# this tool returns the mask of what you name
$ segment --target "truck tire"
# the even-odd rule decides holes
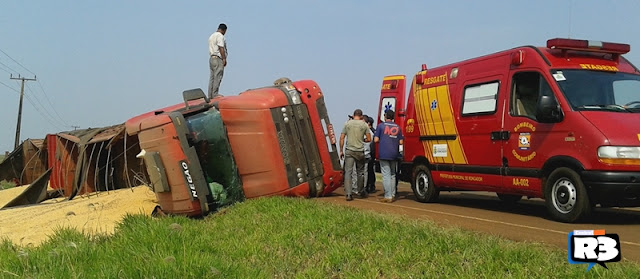
[[[497,195],[500,200],[508,204],[514,204],[521,200],[522,198],[522,196],[521,195],[517,195],[503,194],[498,193]]]
[[[588,216],[592,207],[590,203],[587,191],[578,173],[569,168],[562,167],[552,171],[546,182],[545,189],[545,203],[553,219],[567,223],[571,223],[576,221],[583,217]]]
[[[436,201],[439,195],[439,190],[436,188],[432,179],[431,173],[427,166],[423,165],[417,165],[413,170],[412,181],[411,185],[412,189],[417,201],[425,203],[434,202]]]

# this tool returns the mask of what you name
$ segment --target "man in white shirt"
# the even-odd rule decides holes
[[[227,55],[226,42],[224,36],[226,33],[227,28],[226,24],[222,23],[218,27],[217,31],[212,34],[209,39],[210,67],[210,78],[208,92],[209,98],[211,99],[219,95],[218,91],[223,75],[225,67],[227,63]]]

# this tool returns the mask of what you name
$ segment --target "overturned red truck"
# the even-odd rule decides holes
[[[326,195],[342,185],[343,174],[337,151],[335,136],[326,108],[322,91],[314,81],[307,80],[292,82],[287,78],[276,80],[273,86],[249,90],[235,96],[217,97],[209,100],[201,89],[183,91],[184,103],[140,115],[125,122],[128,135],[138,137],[141,150],[139,157],[144,159],[151,184],[157,196],[163,212],[191,216],[205,215],[227,204],[249,198],[273,195],[302,196],[313,197]]]

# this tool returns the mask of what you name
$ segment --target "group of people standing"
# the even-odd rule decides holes
[[[374,164],[376,157],[379,161],[383,179],[384,197],[380,198],[380,202],[391,202],[395,200],[397,182],[396,177],[398,166],[398,158],[402,157],[403,135],[399,126],[394,123],[395,113],[392,109],[385,111],[385,121],[373,129],[373,118],[363,114],[362,110],[356,109],[343,128],[340,139],[340,158],[344,160],[345,179],[344,184],[347,202],[353,200],[354,194],[364,198],[375,191],[375,180]],[[209,51],[210,77],[208,93],[210,99],[220,96],[219,89],[226,65],[228,52],[224,35],[226,34],[227,28],[226,24],[221,23],[216,31],[209,38]],[[378,143],[378,154],[376,154],[374,143]]]
[[[364,198],[368,197],[368,193],[375,191],[375,176],[373,164],[376,156],[380,162],[383,179],[384,196],[378,199],[382,202],[395,202],[396,190],[396,175],[398,167],[398,160],[402,155],[402,147],[404,139],[401,129],[394,121],[395,113],[392,109],[385,112],[385,121],[373,129],[373,119],[363,114],[362,110],[356,108],[351,119],[346,122],[340,135],[340,158],[344,160],[344,166],[345,176],[344,185],[347,202],[353,200],[354,194]],[[372,142],[378,144],[378,154]],[[355,182],[352,174],[355,172]]]

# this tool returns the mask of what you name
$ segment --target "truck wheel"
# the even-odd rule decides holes
[[[545,187],[545,201],[547,208],[554,219],[562,222],[571,223],[576,221],[582,217],[586,216],[591,212],[591,207],[586,189],[579,175],[573,169],[562,167],[553,171],[548,178]]]
[[[522,196],[520,195],[516,195],[502,194],[498,193],[497,195],[500,200],[504,202],[509,204],[513,204],[516,203],[522,199]]]
[[[411,185],[414,194],[419,202],[432,202],[436,201],[439,195],[439,191],[434,185],[430,171],[427,166],[423,165],[419,165],[414,168],[412,177],[413,177]]]

